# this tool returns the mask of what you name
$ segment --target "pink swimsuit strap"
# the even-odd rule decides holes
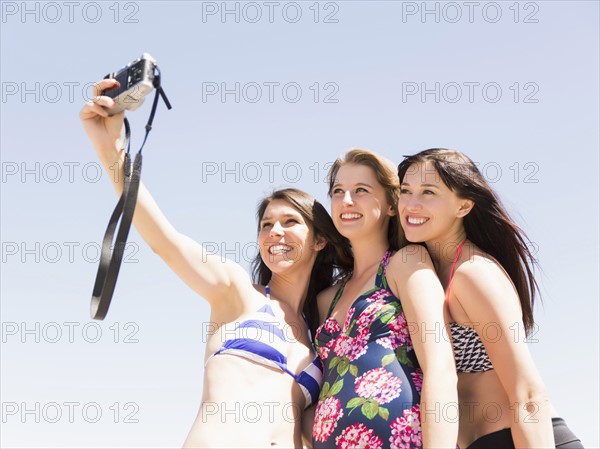
[[[466,240],[463,240],[458,247],[456,251],[449,275],[448,284],[446,291],[446,301],[448,301],[450,296],[450,288],[457,262],[461,254],[463,246],[464,246]]]

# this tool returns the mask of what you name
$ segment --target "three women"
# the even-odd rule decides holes
[[[560,447],[582,447],[560,419],[556,418],[524,342],[510,340],[514,326],[528,331],[533,323],[532,308],[535,285],[525,239],[466,156],[445,150],[430,150],[405,160],[399,167],[400,195],[397,176],[388,162],[367,150],[352,150],[334,164],[329,176],[333,223],[321,205],[305,193],[292,189],[276,192],[259,206],[259,255],[254,270],[260,285],[254,285],[238,265],[209,256],[200,245],[177,232],[162,214],[146,189],[141,186],[133,223],[149,246],[193,289],[211,304],[211,322],[218,324],[207,343],[203,401],[185,447],[242,446],[301,446],[301,412],[319,398],[312,435],[315,447],[454,447],[458,437],[460,447]],[[103,107],[111,107],[115,102],[99,93],[114,86],[115,80],[103,80],[96,85],[97,98],[85,106],[79,116],[106,170],[121,162],[120,141],[123,113],[109,118]],[[214,407],[234,410],[242,403],[264,404],[260,421],[246,422],[233,414],[214,413]],[[481,328],[490,322],[498,326],[504,338],[492,344],[481,337]],[[481,408],[490,403],[500,404],[502,418],[492,424],[482,417]],[[457,378],[461,420],[457,431],[456,419],[441,412],[457,401]],[[293,420],[273,418],[272,403],[288,406]],[[459,374],[456,378],[450,340],[444,337],[444,310],[447,315]],[[331,286],[338,270],[351,270],[339,285]],[[309,329],[317,329],[315,341],[320,362],[315,359]],[[118,176],[113,185],[119,194],[122,186]],[[424,242],[426,246],[408,245],[407,241]],[[254,330],[253,338],[247,338],[247,329]],[[446,290],[445,298],[436,271]]]

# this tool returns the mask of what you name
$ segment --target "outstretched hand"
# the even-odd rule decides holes
[[[110,88],[119,86],[119,82],[114,79],[104,79],[94,84],[93,89],[94,97],[86,103],[80,112],[79,116],[85,130],[89,138],[99,154],[100,157],[109,153],[121,151],[121,138],[124,116],[124,111],[114,115],[110,116],[104,107],[111,108],[115,106],[114,100],[110,97],[101,95],[103,91]]]

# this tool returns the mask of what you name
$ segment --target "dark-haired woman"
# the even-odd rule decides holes
[[[513,337],[531,331],[533,324],[533,302],[537,287],[531,267],[533,258],[528,249],[526,237],[509,216],[472,161],[462,153],[443,149],[430,149],[406,158],[398,167],[401,191],[398,207],[401,225],[409,242],[425,242],[446,292],[446,309],[450,326],[458,375],[458,391],[460,415],[459,444],[460,448],[582,448],[581,443],[556,414],[549,401],[545,387],[524,340]]]
[[[296,189],[281,190],[263,200],[259,208],[258,244],[260,253],[254,268],[260,284],[254,285],[248,275],[238,264],[207,253],[201,245],[176,231],[160,210],[144,186],[140,186],[133,224],[146,242],[184,282],[210,304],[213,328],[207,340],[202,403],[196,419],[185,442],[184,447],[302,447],[302,412],[317,400],[322,378],[321,366],[313,349],[306,315],[314,320],[316,313],[316,293],[332,284],[335,272],[334,259],[337,253],[348,268],[352,258],[343,259],[344,240],[337,232],[326,209],[311,196]],[[124,113],[108,117],[104,107],[113,107],[114,101],[106,96],[100,96],[83,107],[80,118],[101,162],[107,170],[124,161],[120,141]],[[107,79],[95,84],[96,95],[116,84],[115,80]],[[123,190],[122,177],[110,177],[118,194]]]

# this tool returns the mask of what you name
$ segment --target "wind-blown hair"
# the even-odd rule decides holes
[[[257,210],[258,227],[260,231],[260,222],[269,204],[275,200],[282,200],[288,203],[301,214],[307,224],[312,227],[315,239],[322,238],[326,241],[325,247],[318,252],[311,274],[303,311],[308,321],[313,337],[319,324],[319,318],[316,298],[318,293],[332,285],[335,281],[348,273],[353,268],[353,258],[349,241],[337,231],[329,214],[323,205],[308,193],[292,188],[275,191],[261,201]],[[263,285],[268,284],[272,276],[272,272],[263,261],[259,252],[252,263],[252,270],[254,282]]]
[[[377,179],[380,184],[385,190],[387,201],[396,213],[390,217],[388,229],[388,240],[391,250],[396,251],[408,242],[403,241],[403,232],[399,224],[399,220],[397,210],[400,188],[395,166],[392,162],[381,156],[368,150],[362,149],[350,149],[343,157],[336,160],[331,167],[328,173],[329,196],[332,197],[332,189],[336,182],[337,175],[341,167],[347,164],[351,164],[367,166],[373,169]]]
[[[461,152],[438,148],[422,151],[403,160],[398,167],[398,175],[401,182],[413,165],[430,161],[445,185],[460,198],[472,200],[474,204],[473,208],[463,219],[464,228],[468,239],[486,253],[493,257],[505,269],[517,290],[523,313],[523,321],[527,334],[533,329],[534,322],[533,315],[534,300],[539,291],[533,272],[536,262],[528,246],[530,242],[525,234],[510,217],[498,197],[482,176],[473,161]]]

